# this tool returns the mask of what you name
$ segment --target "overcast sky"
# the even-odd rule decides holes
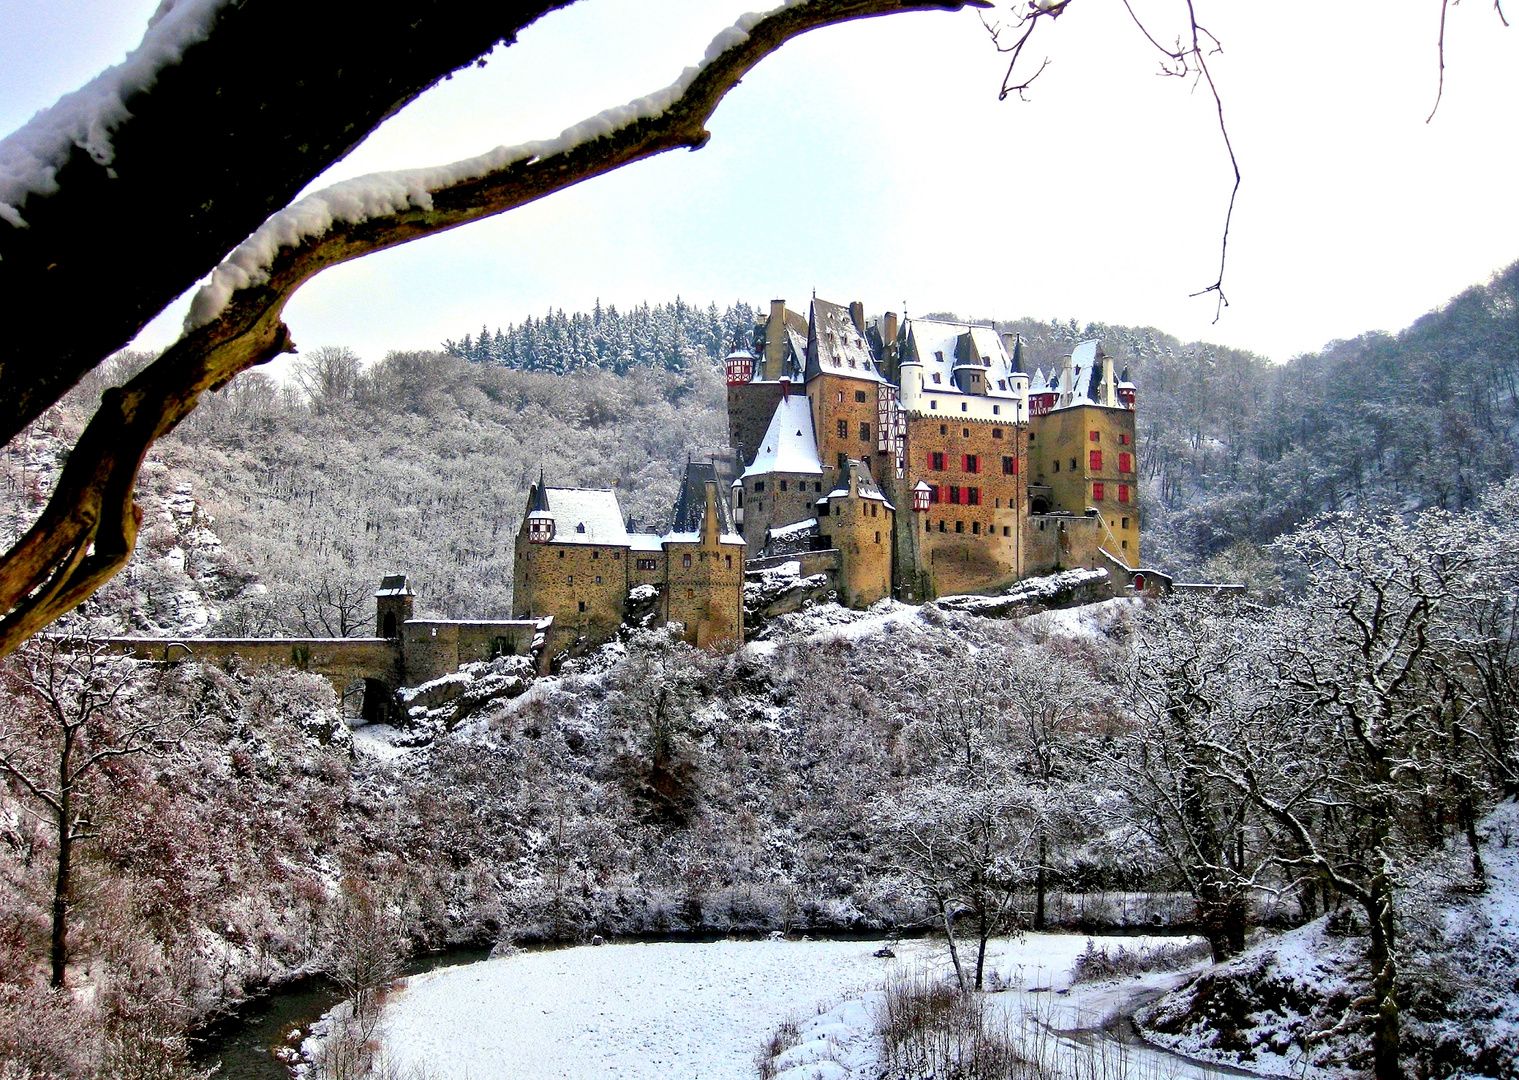
[[[863,300],[868,310],[954,311],[964,316],[1064,318],[1153,325],[1183,338],[1215,340],[1282,359],[1367,330],[1396,330],[1519,256],[1519,27],[1506,31],[1486,2],[1450,9],[1444,103],[1427,125],[1436,85],[1437,0],[1325,0],[1308,8],[1230,0],[1197,0],[1199,12],[1226,50],[1212,59],[1244,179],[1230,238],[1226,310],[1216,326],[1212,300],[1187,296],[1214,281],[1230,174],[1207,89],[1155,75],[1157,57],[1116,0],[1077,0],[1034,48],[1052,61],[1026,102],[996,100],[1003,66],[974,12],[900,15],[814,32],[764,62],[718,109],[708,147],[635,165],[508,214],[328,271],[297,294],[286,314],[299,345],[348,344],[369,360],[548,310],[668,300],[768,303],[769,298]],[[519,43],[424,94],[317,184],[380,169],[436,164],[558,131],[581,118],[666,85],[755,0],[581,0],[524,32]],[[157,0],[0,2],[0,130],[8,131],[133,48]],[[1162,41],[1176,36],[1181,0],[1133,0]],[[183,300],[143,332],[140,345],[160,347],[176,336]]]

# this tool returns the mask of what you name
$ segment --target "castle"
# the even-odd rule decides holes
[[[670,531],[661,535],[630,532],[613,491],[532,486],[516,545],[514,618],[552,620],[550,651],[606,640],[624,621],[682,624],[688,641],[702,646],[743,641],[743,573],[795,558],[806,573],[823,572],[842,604],[863,608],[886,596],[917,603],[948,594],[996,591],[1024,578],[1073,567],[1108,568],[1116,587],[1132,579],[1140,556],[1134,386],[1097,341],[1083,342],[1050,371],[1025,371],[1021,340],[986,326],[932,319],[899,319],[892,311],[867,328],[862,304],[838,305],[813,298],[806,318],[776,299],[766,320],[726,358],[729,453],[687,466]]]

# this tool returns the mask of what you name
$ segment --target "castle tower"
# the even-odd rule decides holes
[[[415,595],[409,585],[407,576],[402,574],[384,576],[375,596],[376,602],[376,636],[393,639],[399,637],[401,629],[413,616]]]
[[[742,643],[743,623],[744,540],[735,531],[711,464],[688,463],[675,511],[673,529],[661,539],[668,574],[663,600],[664,622],[683,624],[687,641],[701,648],[723,644],[734,646]]]
[[[840,551],[840,601],[848,607],[864,608],[891,594],[892,562],[892,536],[895,508],[886,498],[872,476],[867,462],[851,459],[837,487],[819,502],[819,528],[828,545]]]

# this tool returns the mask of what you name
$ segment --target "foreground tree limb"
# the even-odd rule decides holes
[[[183,0],[158,14],[134,54],[0,142],[0,304],[10,316],[0,347],[0,442],[8,441],[205,274],[222,257],[405,104],[453,71],[473,63],[567,0],[413,0],[357,6],[332,0]]]
[[[909,11],[948,10],[981,5],[981,0],[809,0],[760,17],[750,16],[715,40],[704,62],[666,91],[576,125],[554,142],[500,149],[482,158],[442,169],[368,176],[318,193],[273,216],[216,271],[211,284],[196,298],[186,334],[125,386],[105,392],[100,410],[83,432],[40,519],[0,560],[0,656],[78,605],[125,565],[131,556],[142,514],[131,498],[137,473],[149,448],[193,410],[201,394],[294,347],[281,313],[296,289],[326,268],[513,209],[593,177],[676,148],[700,149],[710,137],[705,125],[725,95],[763,58],[808,30],[863,18]],[[366,205],[377,199],[398,204],[391,212],[375,213]]]

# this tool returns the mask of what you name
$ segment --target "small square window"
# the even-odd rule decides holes
[[[586,601],[578,601],[578,611],[583,614],[586,610]]]
[[[690,554],[684,554],[682,558],[682,563],[683,567],[688,568],[692,566],[692,558]]]
[[[972,523],[972,531],[974,535],[980,535],[980,522],[978,521]]]
[[[941,383],[941,374],[935,371],[932,375],[932,382],[937,385]]]
[[[573,584],[574,580],[574,576],[572,574],[567,576],[567,584]]]
[[[870,438],[870,424],[867,422],[861,422],[859,425],[859,437],[861,441],[869,442]]]
[[[1002,526],[1002,537],[1010,537],[1011,533],[1011,528],[1008,526]]]
[[[931,410],[938,410],[938,404],[937,400],[931,399],[930,404]]]
[[[1000,415],[1000,405],[994,404],[992,410],[994,415]]]
[[[756,481],[754,485],[754,491],[756,494],[765,492],[765,481]]]
[[[1130,520],[1127,516],[1121,519],[1121,528],[1128,529]]]
[[[964,522],[957,520],[955,523],[955,533],[964,533]]]
[[[597,574],[594,578],[594,583],[598,585],[602,584],[602,576]]]
[[[940,432],[941,436],[947,435],[947,425],[941,424],[940,427]]]
[[[993,428],[990,436],[994,439],[1003,439],[1003,429],[999,428]]]
[[[962,438],[969,438],[970,432],[968,428],[962,428]]]
[[[788,482],[785,480],[781,480],[779,483],[779,490],[783,492],[788,491]]]
[[[867,399],[865,390],[856,390],[854,393],[854,400],[859,403],[864,403]]]
[[[968,410],[968,403],[962,401],[960,404],[960,409],[963,413]]]
[[[836,424],[837,432],[837,436],[842,439],[847,439],[849,433],[848,428],[848,423],[847,419],[839,419]]]

